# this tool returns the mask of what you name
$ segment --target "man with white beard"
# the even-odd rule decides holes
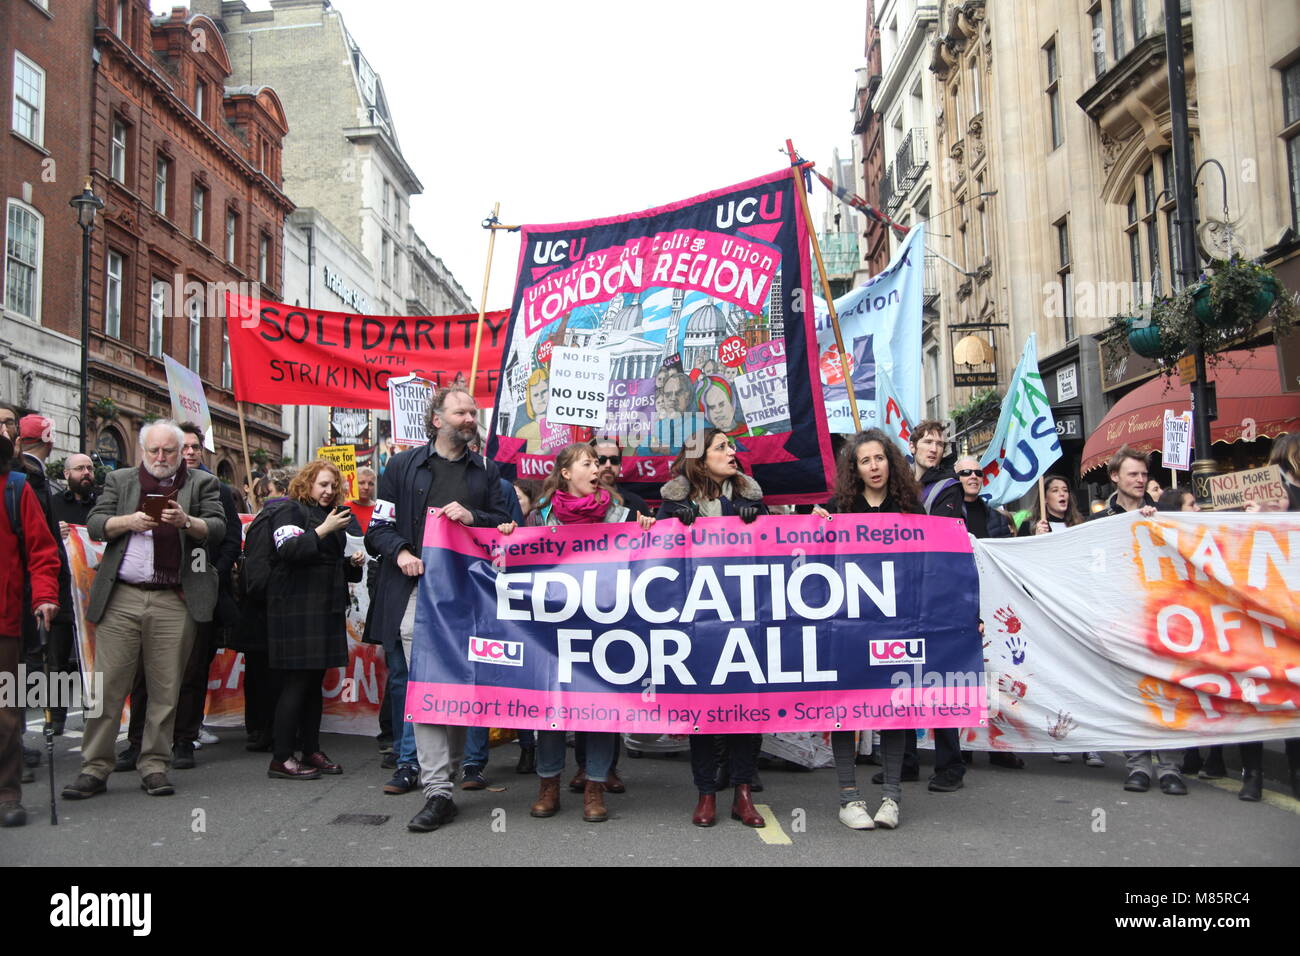
[[[86,522],[90,538],[108,542],[90,594],[87,616],[96,626],[96,670],[102,673],[104,705],[100,716],[86,721],[80,775],[62,791],[65,799],[85,799],[105,791],[107,778],[115,768],[114,751],[124,700],[130,692],[138,661],[144,669],[149,696],[141,752],[136,765],[146,794],[160,796],[175,793],[167,777],[181,676],[193,646],[197,622],[211,621],[218,594],[217,572],[202,543],[210,536],[220,540],[226,530],[217,477],[207,472],[188,469],[181,455],[185,437],[176,422],[162,419],[143,427],[139,436],[142,465],[113,471]]]

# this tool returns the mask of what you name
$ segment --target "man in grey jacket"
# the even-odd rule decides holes
[[[114,768],[114,748],[124,701],[130,692],[138,661],[144,669],[149,697],[141,752],[136,766],[142,777],[142,789],[154,797],[175,793],[167,777],[181,676],[194,642],[196,622],[211,621],[218,594],[217,573],[202,543],[209,537],[222,538],[226,525],[215,475],[186,468],[181,456],[184,435],[174,421],[160,420],[145,426],[140,433],[141,466],[113,471],[86,522],[90,538],[108,542],[90,593],[87,617],[95,626],[94,659],[85,664],[103,675],[103,706],[99,716],[87,719],[80,775],[62,791],[66,799],[85,799],[106,791],[106,779]]]

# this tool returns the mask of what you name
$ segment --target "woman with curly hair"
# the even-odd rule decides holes
[[[676,518],[689,526],[699,517],[736,516],[751,524],[759,515],[768,513],[759,484],[740,470],[735,446],[725,432],[714,427],[705,430],[700,441],[692,439],[681,450],[671,468],[673,478],[661,488],[662,503],[658,513],[659,518]],[[760,734],[695,734],[690,737],[692,771],[699,796],[693,819],[694,824],[701,827],[713,826],[716,819],[716,800],[720,752],[725,752],[729,767],[728,779],[735,788],[731,816],[751,827],[764,827],[766,822],[753,806],[751,790],[755,777],[755,763],[761,740]]]
[[[599,482],[600,466],[594,449],[589,443],[574,443],[565,447],[557,454],[554,468],[544,481],[540,495],[526,522],[530,526],[613,523],[635,520],[647,531],[656,519],[645,515],[636,516],[623,504],[616,491],[603,487]],[[586,776],[583,782],[584,806],[583,820],[587,822],[603,822],[608,819],[604,796],[619,737],[611,732],[585,732]],[[538,801],[529,810],[533,817],[545,818],[553,816],[559,811],[559,780],[565,766],[566,732],[562,730],[538,730],[536,747],[536,767],[540,782]],[[497,526],[502,535],[512,534],[518,525],[512,522]]]
[[[854,436],[842,449],[838,461],[834,495],[828,502],[813,509],[813,514],[829,520],[833,513],[884,513],[925,514],[920,502],[920,489],[903,454],[888,436],[878,429],[869,429]],[[907,737],[913,731],[904,729],[880,731],[883,765],[883,801],[873,819],[857,786],[853,730],[832,731],[832,749],[840,786],[840,821],[852,829],[896,828],[899,823],[902,766]]]
[[[343,769],[322,752],[319,739],[322,710],[321,686],[326,669],[347,665],[346,612],[349,600],[348,583],[361,580],[365,552],[361,550],[345,558],[346,528],[359,537],[361,533],[350,510],[343,503],[345,485],[336,464],[316,459],[302,468],[289,484],[288,499],[271,517],[272,566],[267,588],[267,638],[270,667],[279,672],[281,687],[274,714],[273,755],[267,776],[286,779],[315,779],[322,773],[339,774]],[[302,759],[294,758],[295,744],[300,744]]]

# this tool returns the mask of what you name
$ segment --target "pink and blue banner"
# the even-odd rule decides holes
[[[560,446],[599,435],[613,438],[623,450],[622,484],[648,500],[656,500],[674,457],[709,427],[721,428],[736,442],[738,458],[763,489],[767,504],[823,501],[833,465],[822,392],[817,386],[817,336],[810,304],[808,240],[789,168],[763,177],[650,210],[598,220],[522,227],[519,269],[500,369],[501,380],[487,450],[507,478],[546,476]],[[590,373],[577,387],[561,373],[552,378],[552,350],[569,347],[608,357],[608,374]],[[565,414],[575,403],[604,402],[606,414],[598,424],[578,426]]]
[[[701,518],[688,527],[666,519],[647,531],[632,523],[518,529],[508,536],[432,516],[427,523],[407,705],[408,718],[418,722],[517,728],[685,734],[979,726],[986,714],[978,609],[979,587],[969,536],[961,522],[938,517],[891,515],[839,515],[829,521],[809,516],[764,516],[748,526],[736,518]]]

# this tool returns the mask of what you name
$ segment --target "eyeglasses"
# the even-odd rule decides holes
[[[956,471],[957,477],[961,478],[977,476],[982,476],[982,471],[977,469],[964,469]]]
[[[617,465],[621,464],[622,459],[621,455],[597,455],[597,461],[599,465],[612,464]]]

